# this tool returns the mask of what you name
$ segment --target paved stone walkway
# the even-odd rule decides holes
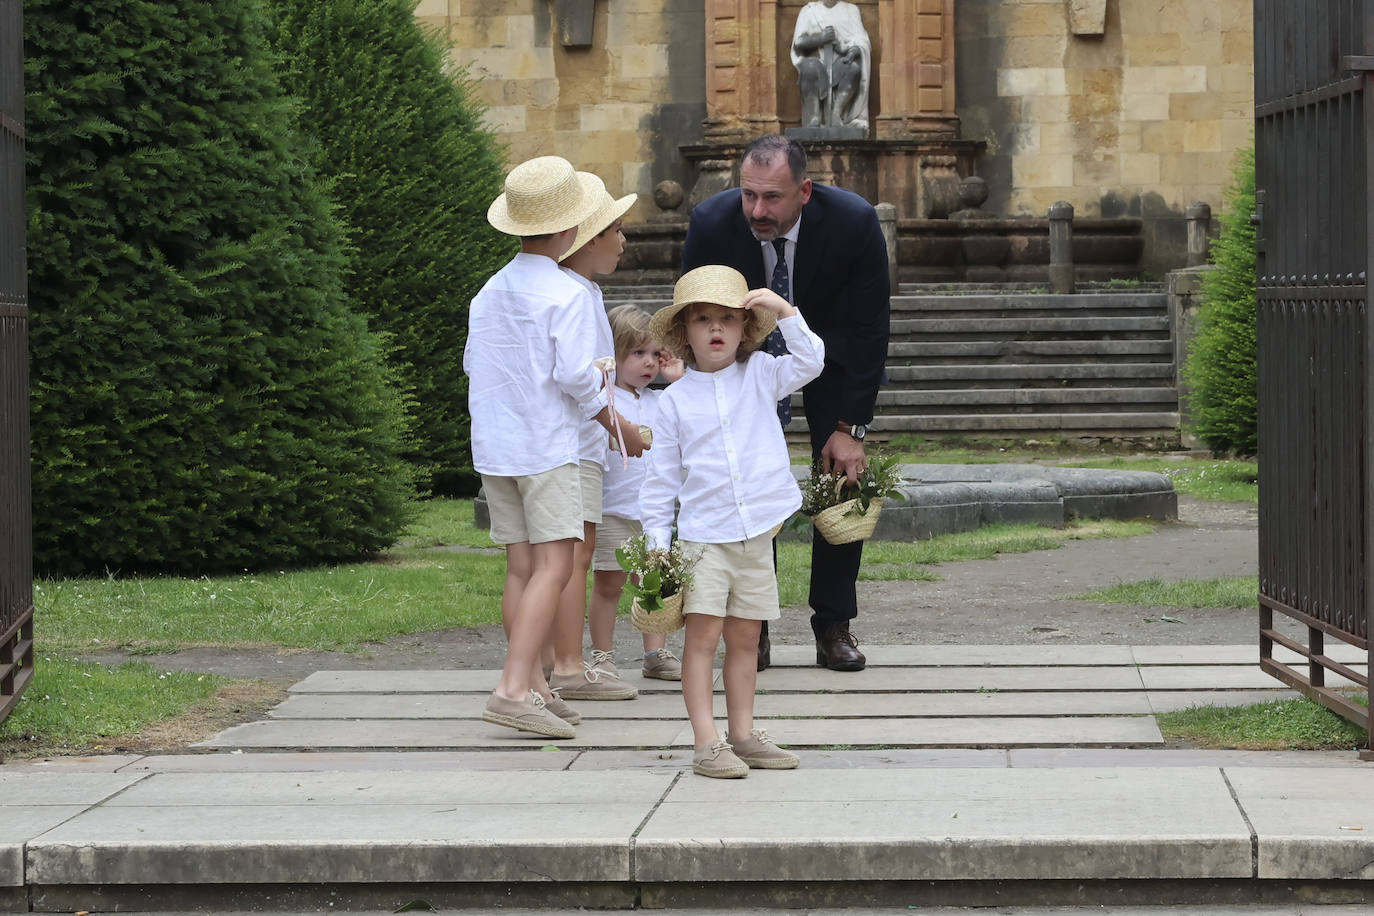
[[[774,667],[759,676],[756,717],[781,743],[796,748],[1069,747],[1158,747],[1164,742],[1152,714],[1199,704],[1235,705],[1294,694],[1256,667],[1257,649],[1246,646],[879,646],[867,647],[870,667],[858,673],[837,673],[814,666],[810,647],[780,646],[774,650]],[[413,671],[320,671],[293,685],[289,699],[262,721],[235,726],[199,746],[253,750],[310,749],[645,749],[645,759],[655,764],[687,757],[692,741],[677,683],[646,679],[622,660],[622,672],[642,693],[635,701],[573,702],[585,718],[574,739],[554,742],[482,723],[481,709],[500,672],[483,670]],[[1331,652],[1360,669],[1362,658],[1354,647],[1335,646]],[[717,693],[717,715],[724,718],[723,695]]]

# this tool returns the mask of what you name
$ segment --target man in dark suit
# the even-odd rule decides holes
[[[870,422],[886,359],[889,330],[889,289],[887,249],[873,206],[856,194],[842,189],[813,184],[806,176],[806,155],[799,143],[778,135],[765,135],[750,143],[740,162],[740,188],[717,193],[693,209],[682,258],[683,272],[705,264],[725,264],[742,272],[751,288],[767,286],[790,300],[825,343],[825,371],[802,391],[813,456],[825,470],[838,469],[852,482],[866,466],[863,437]],[[866,661],[850,631],[850,621],[857,616],[856,584],[863,542],[835,546],[813,531],[810,601],[818,664],[840,671],[862,670]],[[759,646],[759,670],[771,663],[766,629]],[[785,405],[780,405],[780,419],[786,424]]]

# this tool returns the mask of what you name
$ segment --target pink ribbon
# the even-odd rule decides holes
[[[607,404],[612,424],[614,428],[615,438],[619,446],[619,450],[622,455],[623,469],[628,469],[628,456],[618,415],[615,409],[615,397],[614,393],[615,387],[611,371],[603,366],[601,369],[603,377],[603,382],[607,390]]]

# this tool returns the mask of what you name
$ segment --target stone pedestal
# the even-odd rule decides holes
[[[984,144],[980,141],[932,138],[901,140],[801,140],[809,160],[808,173],[816,182],[850,189],[872,203],[887,202],[896,206],[898,219],[943,218],[960,208],[958,192],[961,176],[970,174]],[[680,148],[692,171],[693,184],[690,201],[693,206],[714,192],[738,185],[738,164],[747,140],[728,144],[694,145]]]

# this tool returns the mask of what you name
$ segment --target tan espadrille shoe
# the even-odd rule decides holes
[[[749,738],[737,740],[730,738],[730,743],[737,757],[751,768],[768,769],[790,769],[798,767],[800,760],[796,755],[777,747],[766,731],[758,728],[751,730]]]
[[[709,747],[697,748],[694,753],[693,764],[694,773],[712,778],[741,778],[748,775],[749,767],[735,755],[727,741],[717,738]]]
[[[482,715],[483,721],[519,730],[556,738],[575,738],[575,731],[571,725],[548,710],[542,697],[532,690],[521,700],[509,700],[493,692],[487,702]]]

